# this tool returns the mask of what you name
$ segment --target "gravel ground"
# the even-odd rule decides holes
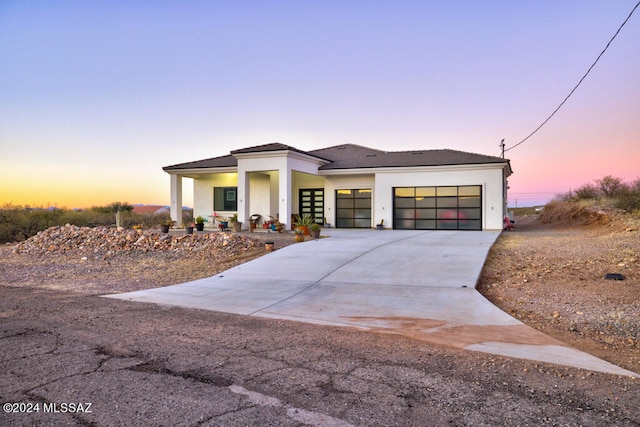
[[[640,232],[636,224],[617,215],[601,224],[543,224],[535,218],[521,218],[514,231],[503,233],[491,250],[478,288],[487,298],[506,312],[532,327],[586,352],[635,372],[640,372],[640,263]],[[604,280],[607,273],[623,274],[624,280]]]
[[[325,426],[369,425],[373,426],[440,425],[640,425],[640,383],[635,379],[437,346],[401,337],[354,330],[106,299],[95,295],[172,284],[214,274],[266,252],[258,243],[237,256],[200,258],[158,251],[92,256],[83,251],[14,253],[15,245],[0,248],[0,398],[4,412],[0,412],[0,425],[224,425]],[[503,308],[525,322],[579,348],[601,351],[599,356],[638,372],[638,232],[621,226],[549,226],[520,220],[517,230],[502,235],[489,256],[480,288]],[[255,239],[275,241],[277,247],[293,243],[293,235],[255,234]],[[19,404],[6,413],[6,402],[39,405],[39,412],[21,413]],[[64,403],[91,403],[90,412],[61,410]],[[606,282],[600,277],[613,269],[626,275],[626,281]]]

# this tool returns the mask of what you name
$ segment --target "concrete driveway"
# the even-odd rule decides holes
[[[597,371],[640,377],[636,374],[572,348],[529,327],[498,309],[475,290],[486,257],[499,232],[453,231],[411,231],[341,230],[331,229],[324,232],[329,238],[291,245],[212,277],[172,286],[107,296],[119,299],[321,324],[353,327],[385,333],[399,334],[424,341],[470,350],[577,367]]]

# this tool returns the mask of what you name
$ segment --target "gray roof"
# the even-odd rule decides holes
[[[279,143],[275,142],[273,143],[267,144],[249,147],[232,151],[231,152],[232,155],[236,154],[253,153],[263,152],[282,151],[293,151],[304,154],[309,154],[306,152],[301,150],[294,147]]]
[[[230,155],[226,155],[224,156],[195,161],[177,164],[164,167],[163,168],[164,171],[187,169],[212,168],[225,167],[237,167],[237,160],[234,156]]]
[[[323,152],[324,156],[332,160],[331,164],[323,165],[320,170],[348,169],[393,167],[432,166],[439,166],[473,164],[481,164],[502,163],[509,161],[500,157],[490,156],[466,152],[447,149],[386,152],[358,147],[361,149],[355,150],[338,148],[328,152]],[[344,156],[340,155],[342,151],[349,154]]]
[[[509,160],[498,157],[447,149],[404,151],[394,151],[388,152],[354,144],[344,144],[306,152],[284,144],[273,143],[231,151],[229,155],[163,167],[165,171],[185,169],[228,167],[237,166],[237,160],[234,155],[239,154],[290,150],[331,162],[318,168],[324,170],[380,168],[459,165],[470,164],[480,164],[505,163],[509,164]]]

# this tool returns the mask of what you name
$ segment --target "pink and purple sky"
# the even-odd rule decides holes
[[[0,204],[82,207],[125,201],[130,203],[169,204],[169,178],[160,168],[171,164],[228,154],[230,150],[277,141],[306,150],[350,142],[389,151],[446,148],[499,156],[502,137],[509,148],[534,130],[559,104],[579,80],[635,6],[638,0],[564,0],[529,2],[479,1],[332,1],[312,2],[268,1],[36,1],[3,0],[0,9]],[[527,206],[545,202],[555,195],[610,174],[631,181],[640,177],[640,14],[637,10],[585,81],[550,122],[525,143],[506,153],[515,172],[510,179],[510,206]]]

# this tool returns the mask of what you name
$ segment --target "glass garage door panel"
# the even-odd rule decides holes
[[[447,186],[445,187],[400,187],[394,188],[394,229],[423,229],[428,230],[447,229],[470,230],[482,230],[482,201],[481,186]]]
[[[336,190],[336,228],[371,228],[371,189],[350,189],[348,190]]]

